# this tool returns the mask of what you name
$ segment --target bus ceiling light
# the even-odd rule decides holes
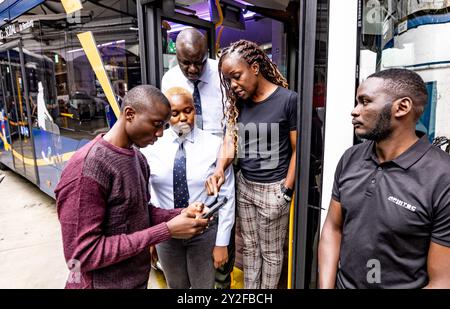
[[[179,32],[185,29],[192,28],[192,26],[181,25],[179,24],[173,24],[175,25],[171,25],[171,29],[166,32],[169,33]]]
[[[246,6],[250,6],[249,5],[253,6],[254,5],[246,1],[242,0],[234,0],[237,2]]]
[[[175,3],[183,6],[188,6],[200,3],[207,2],[207,0],[175,0]]]
[[[271,9],[280,10],[284,11],[288,7],[290,0],[245,0],[245,2],[249,3],[259,7]],[[239,1],[237,2],[244,2],[244,1],[237,0]]]
[[[245,19],[249,19],[256,15],[256,13],[251,11],[246,11],[248,12],[245,12],[243,16],[244,16]]]

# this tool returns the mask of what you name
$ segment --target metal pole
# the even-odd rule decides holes
[[[308,288],[306,280],[306,272],[311,271],[306,265],[308,222],[308,209],[310,161],[311,137],[311,129],[313,105],[314,69],[315,59],[317,0],[302,0],[300,4],[299,43],[299,75],[298,86],[299,92],[298,125],[299,133],[297,143],[297,159],[296,164],[299,176],[296,182],[296,193],[295,222],[297,223],[294,229],[294,256],[295,266],[293,280],[293,288],[302,289]]]
[[[139,51],[141,71],[142,84],[148,84],[147,69],[147,48],[145,42],[147,24],[144,19],[145,13],[145,8],[142,0],[138,0],[136,6],[137,4],[137,11],[138,25],[139,33],[138,31],[139,39]]]

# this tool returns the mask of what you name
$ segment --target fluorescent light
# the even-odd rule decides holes
[[[97,45],[97,47],[103,47],[112,45],[117,44],[125,43],[125,40],[117,40],[119,41],[115,41],[102,44]],[[81,48],[77,49],[71,50],[67,52],[69,54],[77,52],[79,52],[83,51],[83,48]]]
[[[237,2],[241,4],[249,6],[253,6],[253,4],[247,2],[242,0],[234,0]]]
[[[245,18],[250,18],[256,15],[256,13],[251,11],[249,11],[242,16]]]
[[[96,46],[99,47],[103,47],[112,45],[116,44],[120,44],[125,42],[125,40],[117,40],[119,41],[115,41],[102,44]]]
[[[181,25],[171,26],[171,29],[168,31],[166,32],[170,33],[177,32],[181,31],[185,29],[192,28],[192,26]]]
[[[80,49],[71,50],[67,52],[69,54],[82,51],[84,50],[82,48],[78,48]]]

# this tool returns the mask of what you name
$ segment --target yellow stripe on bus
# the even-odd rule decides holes
[[[77,35],[79,39],[87,57],[97,77],[108,100],[108,101],[114,112],[116,117],[119,118],[120,114],[120,110],[109,79],[105,69],[93,35],[91,31],[88,31]]]
[[[36,162],[37,166],[44,166],[53,165],[55,161],[65,162],[69,160],[73,155],[76,152],[67,152],[69,153],[65,153],[58,157],[59,156],[52,156],[46,160],[44,159],[37,159]],[[15,158],[23,162],[27,165],[34,166],[34,159],[32,158],[26,157],[19,153],[15,150],[13,148],[12,152]]]
[[[8,151],[10,151],[8,150],[12,148],[11,147],[7,140],[5,136],[3,136],[3,135],[0,131],[0,138],[2,141],[4,145],[5,150]]]
[[[63,6],[67,14],[70,14],[80,10],[83,8],[80,0],[61,0]]]

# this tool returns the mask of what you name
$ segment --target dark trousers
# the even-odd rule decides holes
[[[214,288],[214,282],[215,274],[212,254],[216,239],[217,229],[217,221],[210,223],[208,230],[203,233],[188,240],[171,239],[156,246],[158,256],[162,266],[168,287],[172,289],[210,289]]]
[[[228,262],[226,263],[215,271],[215,289],[231,289],[231,274],[233,270],[234,266],[235,258],[235,224],[231,232],[230,241],[228,247]]]

